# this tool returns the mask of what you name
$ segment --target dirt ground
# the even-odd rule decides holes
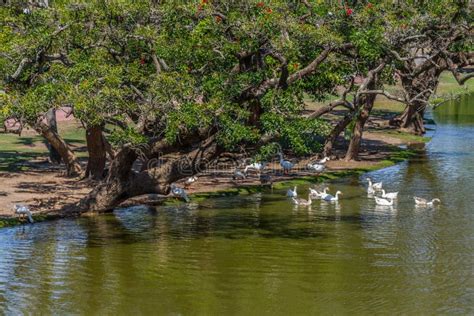
[[[13,204],[24,204],[29,206],[34,214],[58,214],[64,206],[77,202],[92,190],[92,184],[84,180],[73,179],[66,177],[61,166],[52,166],[44,158],[30,162],[30,171],[16,172],[0,172],[0,217],[14,217]],[[360,161],[346,162],[340,159],[327,162],[327,171],[339,171],[355,169],[369,169],[376,168],[382,160],[387,159],[392,153],[393,146],[405,144],[407,142],[399,138],[374,132],[365,132],[360,157]],[[189,194],[201,192],[212,192],[234,188],[245,185],[261,185],[258,177],[254,175],[240,182],[232,181],[232,170],[225,172],[220,172],[198,175],[198,182],[191,185],[188,189]],[[290,175],[282,175],[277,161],[268,166],[266,172],[272,174],[272,182],[286,181],[302,177],[316,175],[304,169],[309,160],[292,161],[298,163]],[[344,151],[336,151],[336,158],[343,157]]]
[[[65,205],[76,202],[91,190],[89,184],[85,181],[80,181],[66,177],[63,171],[56,167],[51,167],[44,160],[36,162],[36,168],[32,168],[30,171],[18,172],[0,172],[0,217],[14,217],[13,204],[21,204],[28,205],[31,209],[33,213],[40,213],[44,214],[55,213]]]

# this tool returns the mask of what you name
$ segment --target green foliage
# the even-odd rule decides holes
[[[326,122],[302,117],[305,97],[322,100],[348,82],[348,77],[356,75],[363,77],[380,58],[385,56],[393,38],[422,32],[425,27],[441,22],[468,19],[469,12],[453,1],[443,0],[407,2],[397,6],[385,1],[346,1],[334,3],[327,1],[309,1],[311,8],[298,1],[275,0],[217,1],[101,1],[60,0],[52,1],[49,9],[31,7],[29,13],[23,13],[24,3],[16,2],[0,7],[0,92],[0,121],[12,116],[33,124],[51,107],[72,106],[76,117],[86,125],[117,124],[109,138],[118,146],[126,143],[141,144],[161,137],[172,143],[198,131],[207,130],[215,132],[221,145],[230,150],[238,150],[241,146],[254,145],[265,135],[276,135],[281,146],[300,155],[320,150],[322,138],[328,134],[330,127]],[[344,43],[352,43],[357,48],[351,52],[335,50],[314,70],[289,84],[275,85],[255,97],[245,98],[246,92],[257,90],[269,81],[279,82],[283,68],[291,77],[310,66],[326,47],[337,47]],[[393,83],[394,63],[383,72],[382,81]],[[472,49],[472,42],[467,40],[456,44],[453,50]],[[23,59],[27,61],[19,76],[12,79]]]
[[[111,133],[109,139],[111,143],[117,146],[121,146],[127,144],[139,145],[142,144],[146,143],[147,139],[143,135],[139,133],[133,128],[127,127],[129,128],[121,129],[114,129]]]

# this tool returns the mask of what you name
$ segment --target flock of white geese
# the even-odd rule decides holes
[[[293,204],[300,206],[310,206],[314,200],[318,199],[324,201],[331,202],[335,202],[339,201],[339,196],[343,194],[341,191],[337,191],[335,195],[332,195],[327,192],[330,189],[326,187],[323,191],[318,191],[313,188],[309,188],[308,199],[304,199],[298,198],[297,188],[296,185],[293,189],[289,189],[286,195],[292,199]],[[373,197],[377,205],[384,206],[394,206],[394,201],[398,199],[398,192],[391,192],[387,193],[383,188],[383,182],[373,183],[371,179],[367,178],[368,185],[367,188],[368,197]],[[442,202],[437,198],[432,199],[431,201],[420,197],[414,197],[415,205],[418,207],[431,207]]]
[[[318,191],[314,188],[310,188],[308,194],[308,199],[298,198],[297,187],[287,190],[287,195],[296,206],[310,206],[314,200],[320,200],[328,202],[338,202],[340,197],[343,193],[339,190],[333,195],[328,193],[329,188],[326,188],[322,191]],[[367,188],[368,197],[374,198],[377,205],[384,206],[394,206],[394,201],[398,199],[398,192],[386,192],[383,188],[383,182],[373,183],[371,179],[367,178],[368,185]],[[249,171],[256,171],[260,176],[261,183],[272,183],[271,175],[262,175],[261,173],[268,164],[265,162],[254,162],[244,167],[243,171],[235,169],[233,176],[233,180],[242,180],[246,178]],[[307,164],[307,169],[318,174],[325,170],[327,161],[329,161],[329,157],[322,158],[324,159]],[[431,207],[442,202],[437,198],[430,200],[418,197],[414,197],[416,207]],[[284,174],[288,174],[295,164],[289,161],[284,159],[283,154],[278,152],[279,162]],[[171,194],[176,197],[179,197],[189,202],[188,196],[184,188],[180,188],[174,184],[171,187]],[[187,179],[184,183],[185,188],[197,181],[198,177],[194,176]]]

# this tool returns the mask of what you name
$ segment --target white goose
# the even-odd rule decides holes
[[[263,162],[255,162],[249,165],[245,166],[244,173],[245,174],[247,174],[248,170],[255,170],[259,173],[264,170],[265,166],[266,168],[267,163]]]
[[[173,196],[178,197],[183,199],[187,202],[189,202],[190,201],[188,196],[186,192],[183,188],[178,187],[174,184],[171,184],[170,189],[171,187],[171,192]]]
[[[233,180],[244,180],[246,177],[246,175],[242,172],[237,169],[235,169],[233,175]]]
[[[292,191],[292,189],[288,189],[286,196],[289,197],[293,198],[297,197],[297,188],[296,185]]]
[[[288,174],[289,170],[291,170],[294,166],[295,165],[291,162],[283,159],[283,154],[281,152],[278,154],[280,157],[280,166],[282,167],[285,174]]]
[[[192,184],[198,180],[198,177],[197,176],[193,176],[187,179],[186,180],[184,183],[184,185],[186,188],[190,186]]]
[[[322,199],[324,195],[325,197],[327,194],[327,192],[329,188],[325,187],[323,191],[320,192],[314,189],[310,188],[309,187],[310,193],[313,199]]]
[[[367,188],[367,192],[369,196],[371,196],[375,194],[376,192],[373,187],[369,185]]]
[[[375,201],[377,205],[384,206],[392,206],[393,204],[393,200],[392,198],[384,199],[386,198],[375,197]]]
[[[416,207],[417,206],[431,207],[434,206],[435,202],[440,203],[441,203],[441,200],[437,198],[435,198],[430,201],[427,200],[427,199],[416,197],[414,197]]]
[[[308,169],[312,170],[318,173],[320,173],[324,171],[326,167],[325,163],[331,159],[328,157],[326,157],[313,164],[309,163],[307,165]]]
[[[297,199],[294,197],[292,198],[293,204],[300,206],[310,206],[312,203],[311,194],[308,195],[308,200],[302,199]]]
[[[25,216],[27,217],[29,222],[31,223],[35,222],[34,221],[32,217],[32,214],[30,210],[27,206],[19,204],[15,204],[14,207],[15,214],[16,214],[21,218]]]
[[[386,193],[384,189],[382,189],[382,198],[390,199],[394,200],[392,199],[397,199],[398,197],[398,192],[394,192]]]
[[[382,189],[382,182],[376,183],[372,183],[372,180],[369,178],[367,178],[368,184],[369,182],[368,186],[370,189],[371,187],[373,191],[381,191]]]
[[[336,196],[334,196],[330,194],[326,194],[326,196],[321,199],[325,200],[323,201],[334,202],[339,200],[339,195],[342,195],[342,192],[341,191],[337,191],[335,195]]]

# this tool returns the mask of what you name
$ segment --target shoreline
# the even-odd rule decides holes
[[[370,129],[364,133],[364,138],[360,161],[346,162],[342,160],[332,160],[327,163],[327,171],[317,175],[300,167],[307,164],[308,160],[304,159],[299,160],[297,165],[303,170],[296,174],[286,175],[278,175],[279,168],[278,163],[271,165],[273,188],[279,189],[298,184],[314,184],[354,175],[359,175],[370,171],[383,169],[404,161],[415,155],[417,150],[424,146],[432,138],[417,136],[385,128],[378,130]],[[0,204],[0,228],[19,225],[26,223],[18,219],[11,209],[7,209],[7,204],[13,201],[24,193],[25,181],[21,177],[27,174],[30,178],[28,197],[23,203],[30,206],[35,222],[78,216],[73,213],[64,211],[65,206],[75,203],[92,189],[91,183],[87,181],[65,178],[57,168],[52,170],[48,170],[48,176],[44,177],[44,170],[38,173],[19,173],[19,177],[8,177],[5,172],[0,173],[0,178],[13,179],[10,184],[13,189],[8,200]],[[262,191],[267,185],[262,185],[257,175],[252,174],[243,181],[239,182],[232,180],[232,172],[210,173],[198,176],[198,181],[192,184],[187,190],[192,201],[200,202],[211,197],[245,194]],[[157,205],[174,203],[170,197],[150,194],[144,196],[134,197],[122,203],[119,207],[126,207],[134,205]],[[336,149],[334,154],[339,157],[344,150]],[[177,183],[181,187],[183,180]],[[0,194],[2,189],[0,184]],[[16,180],[16,188],[14,184]]]

